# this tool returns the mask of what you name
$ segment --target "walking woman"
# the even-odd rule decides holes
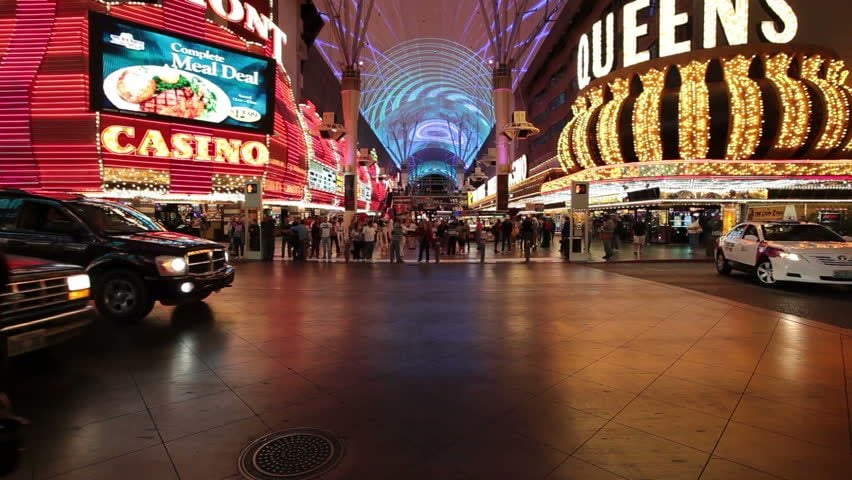
[[[352,245],[353,259],[355,261],[361,261],[362,259],[363,240],[362,235],[362,227],[358,221],[352,220],[351,226],[349,234]]]

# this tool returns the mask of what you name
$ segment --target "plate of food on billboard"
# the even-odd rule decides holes
[[[274,79],[274,65],[271,59],[205,43],[102,15],[93,14],[93,41],[100,55],[93,56],[92,96],[94,108],[144,116],[163,117],[226,126],[268,131],[271,125],[271,120]]]

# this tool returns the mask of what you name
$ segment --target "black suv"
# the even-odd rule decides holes
[[[213,292],[232,285],[234,278],[234,268],[229,264],[226,249],[220,244],[192,236],[169,232],[159,224],[145,215],[120,203],[93,199],[77,195],[51,194],[42,195],[16,190],[0,190],[0,249],[10,254],[26,255],[84,266],[92,279],[95,304],[102,315],[113,320],[134,321],[144,318],[152,309],[156,300],[168,306],[202,300]]]
[[[10,256],[6,261],[0,252],[0,343],[0,351],[11,357],[59,343],[78,334],[90,323],[93,311],[90,305],[90,279],[81,267],[26,257]]]

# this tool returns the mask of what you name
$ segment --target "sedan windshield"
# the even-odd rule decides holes
[[[845,242],[843,238],[831,230],[820,225],[784,224],[771,224],[763,226],[764,237],[768,241],[787,241],[794,242],[798,241],[813,242]]]
[[[153,220],[138,211],[117,204],[93,202],[79,201],[68,204],[79,217],[83,219],[92,230],[99,234],[108,235],[132,234],[147,231],[161,231],[165,229]]]

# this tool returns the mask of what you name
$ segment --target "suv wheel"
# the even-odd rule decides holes
[[[755,268],[755,277],[760,284],[764,286],[774,286],[777,282],[774,276],[772,265],[769,259],[764,257],[759,260]]]
[[[134,322],[141,320],[153,309],[154,301],[149,296],[145,285],[141,278],[133,272],[128,270],[114,270],[106,272],[97,278],[95,284],[95,301],[99,311],[105,317],[115,321]]]
[[[722,275],[728,275],[731,273],[732,269],[731,265],[729,264],[724,255],[720,250],[716,255],[715,264],[718,273]]]

